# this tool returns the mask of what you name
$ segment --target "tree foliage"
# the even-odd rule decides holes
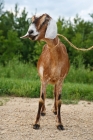
[[[57,22],[58,27],[58,31],[61,35],[62,34],[68,38],[73,44],[79,48],[88,48],[92,46],[93,46],[93,40],[92,42],[93,36],[93,22],[91,21],[85,21],[82,19],[77,15],[76,16],[73,21],[73,22],[70,20],[66,20],[63,18],[59,18]],[[79,51],[78,51],[74,49],[66,42],[61,38],[61,41],[66,45],[69,55],[70,58],[70,62],[76,66],[77,67],[78,67],[82,64],[86,65],[85,66],[85,67],[89,67],[93,68],[93,50],[85,52]],[[91,16],[92,15],[93,15],[92,13]],[[91,17],[93,18],[92,16]]]
[[[1,63],[5,66],[9,61],[15,57],[18,57],[19,60],[25,62],[23,63],[30,62],[36,65],[36,63],[41,52],[42,48],[42,47],[44,44],[43,42],[39,42],[41,43],[31,41],[28,39],[24,40],[20,39],[20,36],[24,35],[27,31],[29,26],[29,23],[28,14],[25,8],[23,9],[21,13],[20,14],[20,9],[18,5],[19,4],[15,4],[14,10],[13,12],[9,11],[5,11],[3,10],[4,6],[4,4],[3,0],[0,0],[0,63]],[[90,16],[92,19],[92,21],[84,21],[84,19],[81,19],[77,14],[74,18],[73,21],[69,19],[67,21],[65,18],[61,18],[59,17],[57,21],[58,31],[58,33],[62,34],[68,38],[74,45],[80,48],[87,48],[91,46],[93,46],[93,13],[91,13]],[[70,60],[70,63],[76,65],[74,66],[78,67],[82,64],[86,65],[84,66],[87,67],[93,67],[93,50],[86,52],[81,52],[76,50],[71,47],[70,46],[66,41],[61,38],[59,39],[64,43],[67,48]]]

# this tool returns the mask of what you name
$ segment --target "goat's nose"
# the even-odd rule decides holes
[[[35,31],[32,30],[30,30],[28,31],[29,35],[33,33]]]

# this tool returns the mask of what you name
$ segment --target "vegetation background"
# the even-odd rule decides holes
[[[9,95],[13,96],[30,97],[39,97],[40,81],[37,72],[36,67],[37,61],[41,53],[44,42],[35,42],[31,41],[28,39],[24,40],[20,39],[20,36],[24,35],[26,33],[30,23],[29,22],[28,14],[25,8],[22,10],[21,14],[19,14],[20,8],[19,10],[18,4],[15,4],[14,9],[14,11],[4,11],[4,1],[0,0],[0,96]],[[80,100],[80,99],[93,101],[93,50],[85,52],[78,51],[69,46],[69,44],[61,38],[60,39],[65,45],[67,49],[69,56],[71,67],[68,75],[64,82],[63,89],[62,97],[65,101]],[[80,48],[87,48],[91,46],[93,46],[93,13],[90,13],[91,21],[84,21],[86,20],[80,18],[78,14],[74,17],[73,21],[69,19],[67,20],[64,18],[58,18],[57,23],[58,29],[58,33],[62,34],[68,38],[73,44]],[[49,84],[47,91],[47,95],[48,99],[53,97],[53,92],[52,94],[53,87]]]

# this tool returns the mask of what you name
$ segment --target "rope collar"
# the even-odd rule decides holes
[[[59,38],[58,37],[58,42],[57,43],[52,49],[56,48],[59,44],[60,40],[59,42]],[[52,47],[49,47],[47,44],[48,48],[50,48]]]

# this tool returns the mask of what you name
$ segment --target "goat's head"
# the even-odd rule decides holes
[[[38,17],[34,16],[31,18],[31,22],[32,22],[28,29],[27,33],[23,36],[20,38],[28,38],[32,40],[40,40],[44,38],[54,39],[57,35],[57,26],[55,21],[47,14],[44,14]]]

